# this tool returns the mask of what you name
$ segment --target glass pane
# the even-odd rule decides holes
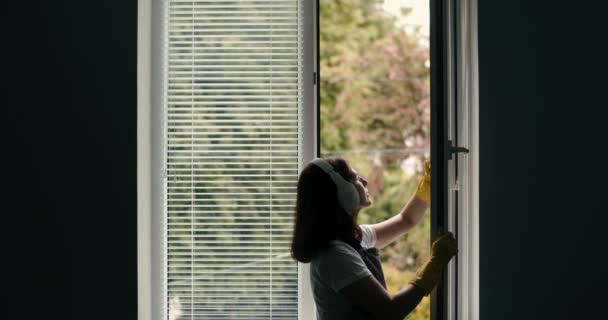
[[[298,295],[298,268],[289,253],[300,151],[299,131],[301,64],[299,17],[302,2],[294,0],[259,0],[186,1],[170,0],[166,6],[165,64],[165,156],[167,172],[166,191],[166,304],[169,319],[297,319]]]
[[[380,222],[397,214],[414,193],[419,179],[424,170],[424,160],[430,157],[430,96],[429,1],[386,0],[382,1],[354,0],[320,0],[320,64],[321,86],[321,157],[344,157],[369,183],[367,187],[374,203],[359,214],[359,224],[370,224]],[[389,291],[395,293],[404,287],[430,254],[430,208],[420,223],[403,237],[381,250],[382,263]],[[430,302],[428,296],[407,318],[417,320],[430,319]]]

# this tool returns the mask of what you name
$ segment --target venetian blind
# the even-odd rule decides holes
[[[296,319],[298,314],[298,266],[289,256],[295,202],[300,144],[300,114],[302,61],[300,19],[301,0],[167,0],[165,4],[165,58],[164,75],[166,191],[165,195],[166,259],[165,300],[168,319]]]

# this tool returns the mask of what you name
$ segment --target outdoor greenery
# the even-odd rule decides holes
[[[322,156],[343,157],[364,177],[369,180],[369,188],[374,204],[359,215],[359,223],[375,223],[396,215],[413,194],[423,168],[422,164],[430,145],[429,50],[421,33],[416,30],[406,31],[398,26],[396,18],[388,15],[381,9],[382,0],[320,0],[320,60],[321,82],[321,142]],[[404,287],[429,255],[430,229],[430,215],[428,211],[421,223],[402,238],[382,250],[382,260],[389,291],[393,294]],[[426,298],[407,318],[415,320],[429,319],[430,309],[430,299]],[[409,10],[404,8],[401,13],[407,16]]]

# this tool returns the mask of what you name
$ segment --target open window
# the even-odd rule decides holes
[[[138,279],[139,319],[188,319],[213,317],[219,319],[314,319],[314,307],[306,264],[297,264],[290,259],[288,246],[297,177],[302,166],[315,156],[321,155],[320,133],[319,28],[319,0],[171,0],[163,1],[139,0],[138,25]],[[445,282],[432,297],[432,319],[478,319],[477,102],[476,34],[476,1],[431,0],[431,74],[433,189],[432,221],[434,230],[441,225],[455,232],[460,244],[459,256],[450,266]],[[453,153],[451,147],[465,147],[470,153]]]
[[[320,156],[339,156],[345,158],[370,181],[368,186],[375,203],[359,215],[359,223],[376,223],[394,215],[413,192],[417,178],[412,172],[422,173],[422,164],[430,149],[432,157],[432,200],[430,222],[425,218],[405,236],[382,250],[383,263],[389,291],[395,292],[402,288],[426,259],[431,238],[440,228],[454,232],[459,242],[459,255],[449,264],[443,283],[433,292],[430,303],[425,297],[409,319],[476,319],[478,315],[478,230],[477,183],[478,165],[476,19],[476,1],[433,0],[429,1],[390,0],[380,1],[350,0],[319,0],[320,6],[320,138]],[[415,25],[422,10],[429,20]],[[430,25],[430,34],[415,29]]]

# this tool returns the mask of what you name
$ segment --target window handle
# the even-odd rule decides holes
[[[469,150],[466,148],[458,146],[453,146],[453,144],[451,140],[448,140],[448,160],[452,160],[452,154],[457,153],[469,153]]]

